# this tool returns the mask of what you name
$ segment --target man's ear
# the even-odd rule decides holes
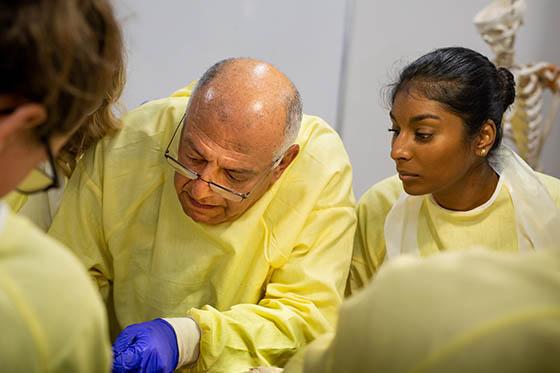
[[[6,114],[0,113],[0,148],[13,136],[19,132],[34,128],[45,122],[47,118],[47,113],[45,108],[43,105],[35,103],[26,103],[18,105],[13,111]]]
[[[281,176],[288,166],[292,163],[299,153],[300,148],[298,144],[292,144],[285,153],[281,161],[277,167],[273,171],[273,183]]]

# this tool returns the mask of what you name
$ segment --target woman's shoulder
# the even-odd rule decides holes
[[[6,256],[0,262],[0,268],[4,279],[10,278],[13,285],[18,287],[23,294],[27,294],[28,306],[39,314],[44,316],[47,311],[55,312],[55,308],[71,306],[78,316],[66,317],[62,319],[57,318],[55,314],[51,314],[52,318],[60,321],[61,325],[73,321],[91,321],[92,318],[103,322],[103,309],[101,300],[98,294],[81,262],[64,246],[37,228],[27,219],[8,211],[4,228],[0,235],[0,250]],[[53,296],[56,296],[58,307],[52,307]],[[54,294],[61,289],[65,289],[61,294]],[[76,298],[81,301],[76,303]]]
[[[30,371],[29,367],[35,364],[34,359],[48,351],[41,351],[44,343],[52,351],[47,362],[50,371],[61,371],[61,367],[70,367],[68,371],[81,371],[89,364],[96,364],[92,371],[97,369],[107,363],[110,357],[110,347],[107,334],[107,323],[103,303],[98,292],[82,264],[68,249],[38,229],[30,221],[9,211],[4,222],[5,226],[0,233],[0,252],[2,256],[0,263],[0,312],[3,316],[1,321],[3,335],[13,338],[14,344],[25,347],[30,345],[39,346],[38,350],[33,348],[29,349],[29,362],[14,361],[7,351],[0,351],[3,366],[22,367],[12,371]],[[34,328],[35,332],[29,333],[27,328]],[[17,307],[16,313],[10,311]],[[65,310],[72,310],[72,312],[60,312]],[[37,341],[37,334],[42,337]]]
[[[382,180],[375,184],[363,194],[359,201],[358,206],[359,209],[378,209],[389,210],[397,200],[403,191],[402,183],[399,179],[397,175],[395,175]]]

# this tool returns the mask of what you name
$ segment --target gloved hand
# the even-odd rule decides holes
[[[177,366],[179,355],[176,336],[174,329],[169,323],[162,319],[158,318],[148,322],[131,325],[124,329],[118,337],[113,345],[113,373],[126,373],[130,372],[147,373],[172,373]]]

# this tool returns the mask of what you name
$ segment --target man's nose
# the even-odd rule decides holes
[[[190,193],[192,197],[198,200],[203,200],[212,196],[216,194],[211,188],[209,182],[214,180],[217,174],[217,170],[208,163],[199,173],[200,177],[196,179],[189,182],[190,186]]]

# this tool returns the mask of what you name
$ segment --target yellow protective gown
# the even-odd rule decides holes
[[[47,232],[60,203],[66,184],[66,178],[59,172],[59,180],[61,184],[59,188],[51,189],[44,193],[38,193],[31,195],[24,195],[15,191],[8,194],[4,199],[10,208],[19,215],[24,216],[34,223],[41,231]]]
[[[112,356],[105,312],[100,296],[79,261],[57,242],[40,231],[25,219],[14,215],[6,205],[0,205],[0,260],[0,372],[88,372],[97,373],[110,371]]]
[[[447,253],[426,259],[403,256],[383,267],[376,277],[366,288],[344,302],[341,308],[335,339],[332,333],[319,338],[287,364],[285,372],[325,373],[364,372],[466,373],[475,372],[485,373],[506,372],[510,373],[557,372],[560,362],[560,252],[556,249],[524,253],[499,253],[481,249],[464,252]]]
[[[235,372],[261,365],[283,365],[294,352],[319,335],[333,328],[348,272],[356,221],[349,159],[337,134],[318,117],[304,116],[299,137],[300,153],[283,175],[260,200],[235,221],[214,226],[195,223],[182,211],[173,184],[174,170],[164,161],[164,150],[184,112],[192,87],[188,87],[170,97],[145,104],[124,117],[124,129],[114,138],[104,140],[82,158],[70,180],[50,233],[71,248],[95,277],[107,301],[115,332],[129,325],[159,317],[191,316],[201,328],[201,356],[192,371]]]
[[[467,249],[476,246],[490,247],[502,251],[518,251],[518,244],[514,208],[507,187],[500,183],[488,205],[466,212],[451,211],[440,207],[433,199],[426,197],[420,210],[418,221],[418,233],[417,237],[420,253],[423,257],[443,251]],[[347,293],[351,293],[364,286],[369,281],[385,260],[386,250],[384,235],[384,223],[389,212],[403,191],[402,184],[396,175],[382,181],[375,185],[363,195],[357,206],[358,226],[356,233],[352,263],[348,284]],[[556,204],[560,209],[560,180],[550,176],[537,173],[539,179],[543,183]]]

